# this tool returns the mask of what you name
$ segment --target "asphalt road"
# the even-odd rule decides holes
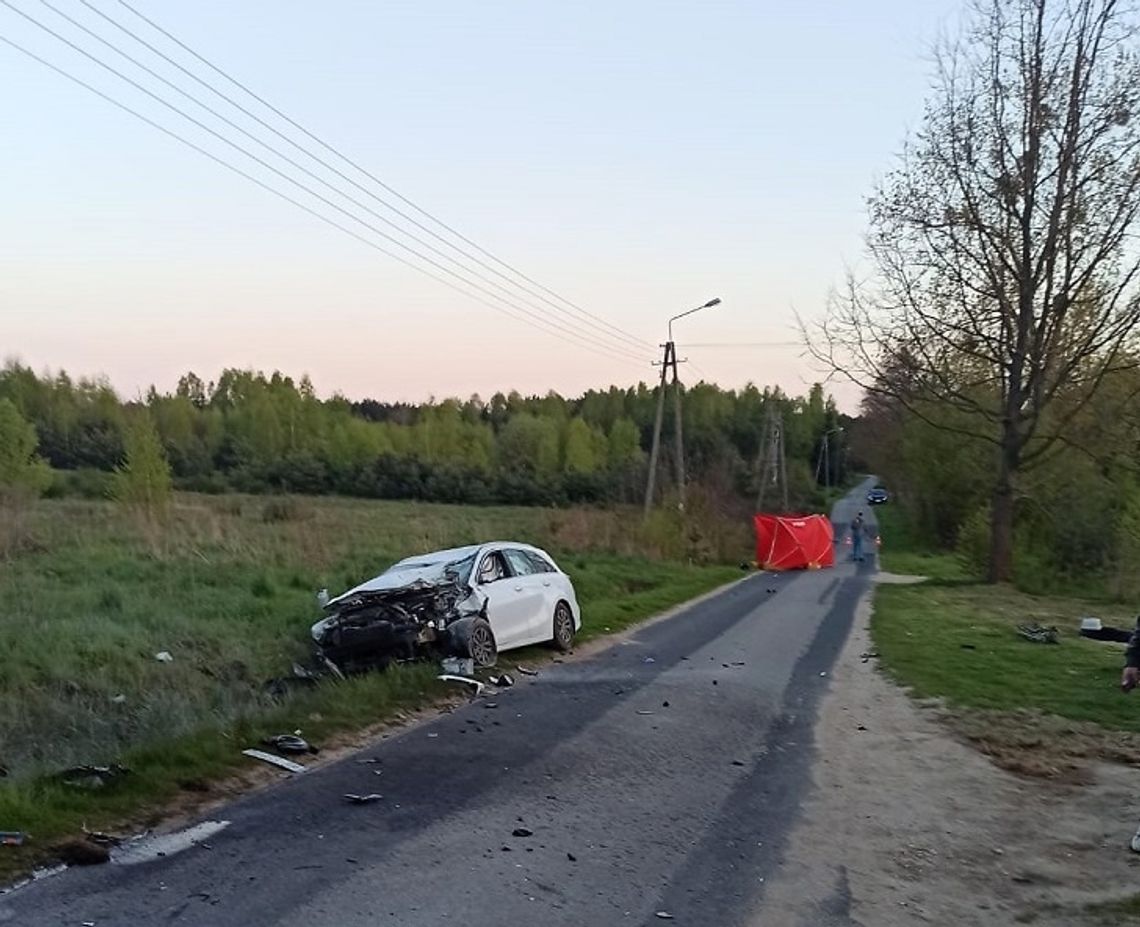
[[[346,759],[250,795],[211,815],[230,824],[201,844],[146,862],[70,870],[0,897],[0,921],[29,925],[202,925],[206,927],[353,927],[378,924],[487,926],[657,924],[663,911],[679,924],[729,926],[763,922],[764,885],[780,867],[782,846],[811,780],[815,712],[875,562],[848,563],[849,549],[840,543],[836,569],[775,576],[757,574],[588,658],[545,667],[537,678],[517,676],[518,685],[399,734]],[[824,905],[804,912],[804,924],[850,924],[846,887],[839,882]],[[848,524],[867,487],[837,505],[833,521]],[[382,793],[373,805],[347,805],[344,793]]]

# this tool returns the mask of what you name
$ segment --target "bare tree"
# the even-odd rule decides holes
[[[1134,340],[1140,320],[1139,256],[1135,234],[1140,201],[1140,69],[1135,8],[1114,0],[974,0],[961,37],[936,48],[934,84],[920,131],[908,142],[898,164],[869,198],[871,276],[865,283],[850,278],[811,341],[816,356],[870,391],[889,395],[936,426],[952,408],[952,428],[994,445],[996,461],[992,503],[990,580],[1011,579],[1015,492],[1019,474],[1064,442],[1067,426],[1112,371],[1135,364]]]

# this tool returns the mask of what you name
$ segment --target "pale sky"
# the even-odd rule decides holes
[[[723,304],[675,324],[679,354],[693,361],[682,375],[737,388],[749,380],[799,393],[821,375],[797,348],[754,348],[745,343],[795,340],[794,313],[819,316],[829,290],[861,256],[865,197],[919,120],[928,85],[930,44],[958,15],[961,0],[584,0],[561,4],[497,0],[271,0],[130,0],[133,6],[390,186],[550,289],[653,346],[664,339],[667,317],[718,296]],[[319,392],[391,400],[553,389],[566,393],[653,378],[651,347],[619,360],[531,328],[417,273],[296,209],[0,42],[0,356],[77,374],[105,374],[127,396],[153,384],[168,390],[186,369],[212,379],[226,365],[311,374]],[[98,67],[12,11],[21,9],[251,150],[274,157],[80,31],[39,0],[0,0],[0,33],[364,235],[376,237]],[[382,214],[395,216],[238,113],[92,12],[96,6],[271,121],[276,120],[113,0],[47,0]],[[276,159],[274,163],[379,228],[391,229]],[[613,342],[575,317],[549,315],[562,325]],[[531,312],[551,314],[549,305],[529,297]],[[857,397],[835,385],[846,407]],[[735,349],[688,346],[731,342]]]

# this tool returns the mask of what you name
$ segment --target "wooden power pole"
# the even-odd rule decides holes
[[[679,379],[678,364],[684,362],[677,359],[674,341],[670,340],[663,345],[664,353],[660,363],[661,371],[644,505],[644,516],[648,517],[653,505],[660,448],[660,440],[663,421],[666,389],[670,385],[669,374],[672,373],[671,384],[674,396],[675,468],[680,507],[684,507],[685,483],[681,384]]]
[[[781,415],[773,408],[769,408],[766,415],[764,434],[760,449],[760,478],[757,496],[756,508],[758,512],[763,511],[764,498],[770,485],[775,484],[782,503],[782,512],[788,512],[788,492],[784,438]]]

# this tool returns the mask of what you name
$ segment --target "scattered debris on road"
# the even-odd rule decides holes
[[[77,839],[67,840],[56,847],[56,854],[63,863],[72,866],[100,865],[110,862],[110,851],[108,847],[98,845],[85,839]]]
[[[155,654],[155,660],[161,663],[169,663],[173,662],[173,656],[167,651],[161,651]]]
[[[512,836],[522,838],[533,836],[533,831],[524,827],[518,827],[512,832]]]
[[[872,659],[876,659],[880,657],[880,654],[877,652],[872,652],[868,651],[864,652],[860,655],[861,662],[866,663]]]
[[[1128,643],[1133,633],[1124,629],[1104,626],[1100,619],[1086,616],[1081,618],[1079,629],[1080,636],[1093,640],[1104,642]]]
[[[129,770],[117,764],[111,764],[106,766],[82,765],[71,767],[59,773],[56,777],[67,786],[85,788],[101,788],[128,774]]]
[[[644,709],[640,709],[635,712],[639,715],[652,715],[655,713],[651,710]]]
[[[278,767],[292,773],[301,773],[305,771],[305,767],[299,764],[287,759],[255,749],[247,749],[242,751],[243,756],[244,755]]]
[[[508,674],[504,673],[497,676],[491,676],[489,679],[490,683],[500,688],[508,688],[514,686],[515,682],[514,678]]]
[[[534,670],[530,668],[517,665],[516,669],[520,674],[534,677],[539,675],[538,671]]]
[[[1017,630],[1019,635],[1032,642],[1055,644],[1059,644],[1059,630],[1055,627],[1051,627],[1047,628],[1035,623],[1027,625],[1019,625]]]
[[[123,843],[126,838],[97,831],[94,832],[87,830],[85,825],[83,828],[86,839],[101,846],[115,847]]]
[[[577,862],[577,857],[573,853],[567,852],[567,859],[571,862]]]
[[[457,682],[473,686],[475,690],[474,697],[481,695],[484,689],[484,684],[476,679],[460,675],[446,674],[437,675],[437,680],[446,681]]]
[[[268,737],[262,742],[266,745],[273,747],[282,753],[298,755],[303,754],[318,754],[319,749],[311,745],[300,736],[300,731],[291,734],[281,734]]]
[[[383,799],[382,795],[375,793],[363,795],[348,793],[343,796],[345,801],[349,803],[358,805],[369,804]]]
[[[671,913],[664,911],[657,911],[655,916],[660,919],[675,919]]]
[[[449,675],[470,677],[475,671],[474,659],[469,658],[448,657],[440,661],[440,665],[443,673]]]

